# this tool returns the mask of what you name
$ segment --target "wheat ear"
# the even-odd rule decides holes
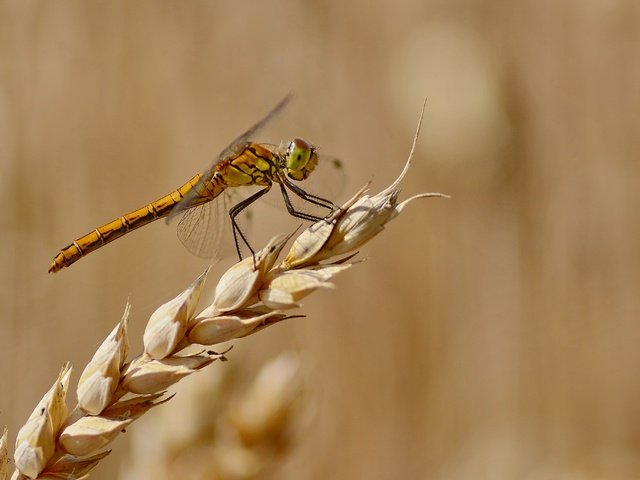
[[[69,413],[65,402],[72,367],[66,364],[55,382],[18,433],[14,458],[16,469],[12,479],[83,478],[109,451],[103,448],[135,420],[152,408],[171,399],[165,392],[171,385],[217,360],[225,360],[224,354],[209,350],[187,355],[182,351],[193,345],[211,346],[246,336],[291,317],[285,312],[300,306],[300,300],[319,288],[333,287],[330,279],[354,265],[351,260],[359,248],[374,237],[414,199],[429,197],[447,197],[438,193],[422,193],[399,203],[400,184],[408,171],[420,129],[419,123],[408,160],[398,180],[377,195],[367,195],[368,185],[328,217],[315,223],[298,235],[283,260],[277,263],[283,249],[292,235],[275,237],[253,257],[242,260],[223,274],[216,287],[213,303],[197,314],[196,308],[208,271],[202,274],[177,297],[161,306],[151,315],[143,335],[144,352],[127,363],[129,303],[123,317],[99,348],[81,375],[77,389],[78,405]],[[0,439],[0,480],[7,476],[6,432]]]

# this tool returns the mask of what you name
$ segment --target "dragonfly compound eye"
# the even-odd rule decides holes
[[[286,164],[289,175],[293,178],[297,178],[295,174],[304,170],[311,157],[312,152],[312,148],[306,141],[299,138],[296,138],[290,142],[289,147],[287,151]]]

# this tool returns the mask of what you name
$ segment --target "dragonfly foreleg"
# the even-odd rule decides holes
[[[283,183],[279,183],[285,203],[289,214],[297,218],[300,218],[304,220],[315,222],[321,220],[322,218],[303,212],[296,210],[292,204],[285,186]]]
[[[285,177],[283,177],[284,184],[294,193],[299,197],[308,202],[327,209],[331,211],[336,210],[338,207],[331,201],[315,195],[312,195],[293,183]]]
[[[255,253],[249,242],[237,223],[236,218],[239,213],[268,192],[271,188],[271,184],[235,205],[229,210],[229,215],[231,219],[234,242],[239,259],[242,260],[242,256],[239,243],[238,234],[249,250],[254,258],[254,264],[255,262]]]

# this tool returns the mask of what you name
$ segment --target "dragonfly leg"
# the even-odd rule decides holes
[[[329,209],[331,211],[336,210],[338,207],[331,201],[315,195],[312,195],[290,181],[290,180],[283,176],[281,178],[286,186],[299,197],[306,201],[319,206],[325,208]]]
[[[322,218],[303,212],[296,210],[292,204],[285,186],[283,183],[279,183],[285,203],[289,214],[297,218],[300,218],[304,220],[311,221],[315,222],[321,220]],[[314,201],[310,203],[315,203]]]
[[[234,206],[228,211],[231,219],[234,239],[236,249],[239,259],[242,260],[242,256],[238,236],[248,248],[254,258],[254,265],[255,263],[255,253],[244,234],[237,223],[236,218],[239,213],[268,192],[271,188],[271,184],[253,195],[243,200]]]

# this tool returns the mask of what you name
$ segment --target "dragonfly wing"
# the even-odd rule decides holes
[[[228,158],[241,152],[244,148],[249,140],[288,105],[292,97],[292,93],[289,93],[263,118],[238,137],[219,154],[218,161]]]
[[[224,160],[240,153],[246,146],[250,138],[260,130],[287,106],[292,97],[290,92],[264,117],[237,138],[223,150],[219,154],[217,160],[211,168],[205,172],[194,188],[192,188],[184,198],[176,204],[172,211],[167,218],[167,223],[171,222],[176,216],[192,207],[199,197],[199,193],[204,185],[212,178],[215,173],[217,164]]]
[[[344,192],[344,188],[346,183],[346,174],[343,162],[339,159],[330,155],[318,153],[318,164],[314,170],[307,179],[299,182],[293,180],[291,181],[299,186],[309,193],[315,195],[325,198],[335,203],[340,199],[340,195]]]
[[[177,234],[179,239],[188,251],[201,258],[216,259],[236,255],[236,249],[233,239],[230,218],[228,212],[231,207],[241,201],[250,192],[244,191],[240,187],[231,191],[227,190],[213,201],[194,207],[184,212],[177,226]],[[251,214],[250,209],[246,209],[236,219],[243,233],[247,234],[251,226]]]
[[[185,211],[177,226],[177,235],[181,242],[187,249],[191,253],[199,257],[212,259],[218,257],[221,240],[225,234],[231,235],[226,219],[227,215],[225,210],[224,199],[224,195],[215,200],[198,206]]]

